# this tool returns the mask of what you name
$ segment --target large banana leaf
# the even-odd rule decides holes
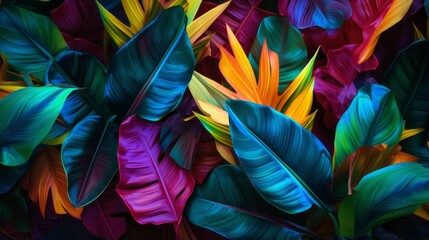
[[[45,72],[50,59],[51,60],[62,51],[68,48],[59,30],[48,17],[36,14],[18,7],[10,6],[0,8],[0,52],[12,66],[22,74],[33,74],[38,78],[43,80],[45,76]]]
[[[188,199],[192,193],[195,183],[191,173],[179,167],[169,156],[162,153],[159,143],[159,137],[162,125],[159,123],[152,123],[142,119],[137,115],[133,115],[121,124],[120,130],[118,156],[120,180],[117,186],[117,191],[124,201],[130,210],[133,217],[138,223],[143,224],[151,223],[157,225],[168,223],[173,223],[176,227],[180,224],[182,217],[182,213]]]
[[[104,103],[106,71],[105,67],[94,57],[88,54],[70,50],[63,52],[56,57],[49,64],[45,81],[48,84],[61,85],[71,85],[80,88],[80,90],[74,92],[69,95],[61,111],[62,120],[69,126],[73,127],[80,121],[91,113],[94,112],[106,118],[109,116],[109,111],[107,107]]]
[[[280,72],[279,83],[279,93],[282,93],[288,86],[298,75],[305,66],[307,62],[307,51],[301,32],[293,26],[290,23],[287,17],[276,16],[272,16],[264,19],[260,24],[256,38],[252,46],[249,56],[249,60],[252,65],[255,75],[259,75],[259,66],[261,53],[264,41],[266,40],[268,45],[269,50],[276,52],[279,57],[279,67]]]
[[[335,166],[339,166],[345,159],[349,155],[357,150],[360,146],[372,146],[380,144],[386,144],[390,146],[398,143],[400,139],[403,129],[403,121],[399,111],[393,94],[387,88],[377,84],[373,84],[359,89],[358,93],[348,108],[339,121],[336,130],[335,140],[334,144],[335,148],[334,161]]]
[[[65,101],[68,95],[75,89],[71,88],[62,88],[51,86],[46,87],[30,87],[19,90],[12,93],[0,100],[0,112],[3,114],[0,122],[0,149],[1,147],[0,163],[9,166],[16,166],[25,163],[30,157],[34,149],[45,139],[58,116]]]
[[[332,211],[329,199],[332,187],[332,174],[330,164],[330,155],[323,145],[313,134],[285,115],[269,107],[239,100],[227,100],[231,136],[234,149],[246,174],[255,187],[268,202],[287,213],[298,213],[309,209],[313,204],[322,208],[328,212]]]
[[[422,163],[429,166],[429,149],[427,145],[429,129],[429,100],[428,96],[429,88],[429,69],[425,66],[429,64],[429,41],[419,41],[410,46],[400,53],[384,75],[383,83],[394,93],[399,110],[405,122],[405,128],[409,129],[414,128],[425,128],[425,131],[410,138],[404,140],[400,143],[404,151],[419,157]]]
[[[356,188],[353,194],[341,202],[339,210],[340,230],[340,234],[345,237],[358,238],[369,234],[373,228],[393,219],[412,214],[423,204],[428,202],[429,196],[429,171],[418,163],[401,163],[386,167],[371,173],[363,178]]]
[[[186,217],[194,224],[206,228],[219,234],[229,239],[301,239],[306,233],[305,229],[285,221],[280,221],[274,217],[269,216],[279,211],[266,202],[253,187],[246,175],[240,168],[230,165],[226,165],[215,169],[201,186],[196,188],[186,208]]]
[[[167,9],[162,13],[118,51],[113,58],[109,69],[106,90],[106,100],[110,106],[112,111],[122,117],[136,113],[144,119],[156,121],[170,112],[178,105],[191,78],[195,64],[195,60],[191,44],[186,32],[186,15],[180,6]]]
[[[118,168],[116,153],[118,145],[117,141],[118,126],[114,123],[112,118],[107,121],[97,115],[90,115],[84,119],[74,127],[70,134],[64,142],[62,148],[62,158],[67,180],[68,194],[72,204],[76,207],[81,207],[90,203],[98,197],[106,188],[116,172]]]

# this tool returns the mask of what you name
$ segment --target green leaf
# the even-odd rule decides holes
[[[0,221],[10,222],[15,228],[21,232],[30,232],[31,225],[30,220],[28,216],[28,209],[26,201],[21,191],[17,186],[9,192],[5,194],[0,195]]]
[[[402,141],[400,144],[403,148],[403,151],[419,157],[421,162],[429,167],[429,149],[427,144],[429,131],[429,100],[428,96],[429,88],[429,69],[426,67],[429,63],[429,41],[419,41],[414,43],[401,52],[390,66],[384,76],[383,83],[394,93],[399,110],[405,122],[405,129],[425,128],[425,131]]]
[[[261,198],[248,179],[243,171],[237,167],[230,165],[225,165],[214,170],[204,182],[201,186],[197,187],[188,202],[185,212],[189,221],[196,225],[206,228],[219,234],[229,239],[301,239],[306,232],[305,228],[296,225],[285,221],[280,221],[276,218],[268,215],[279,211],[271,206]]]
[[[369,174],[362,179],[356,188],[353,194],[342,201],[339,208],[340,234],[345,237],[358,238],[369,234],[372,229],[390,220],[408,215],[413,213],[423,204],[429,202],[429,171],[418,163],[400,163],[383,168]]]
[[[25,163],[30,157],[34,149],[45,139],[59,114],[64,103],[68,95],[76,89],[70,88],[61,88],[53,86],[47,86],[45,87],[30,87],[21,89],[10,94],[0,101],[0,112],[2,116],[0,123],[0,146],[1,152],[0,159],[0,163],[9,166],[16,166]]]
[[[108,72],[108,77],[106,89],[106,100],[112,111],[122,118],[135,113],[147,120],[156,121],[172,111],[179,103],[190,80],[195,66],[195,60],[191,44],[186,32],[186,17],[182,7],[178,6],[167,9],[163,12],[146,27],[136,35],[116,53],[111,62]]]
[[[81,207],[90,203],[103,193],[118,169],[118,165],[116,151],[118,147],[118,125],[113,122],[114,118],[112,118],[108,121],[97,115],[90,115],[76,125],[63,143],[61,154],[64,168],[66,173],[68,192],[69,197],[72,203],[76,207]]]
[[[257,77],[259,73],[259,62],[263,44],[266,38],[268,49],[277,53],[279,57],[280,76],[279,81],[279,93],[282,93],[301,71],[305,66],[307,62],[307,51],[301,32],[290,23],[287,17],[283,16],[271,16],[265,18],[260,24],[256,38],[252,46],[249,56],[249,60],[252,65],[254,71]]]
[[[340,120],[337,126],[334,145],[335,149],[334,162],[337,168],[345,159],[349,155],[357,150],[360,146],[372,146],[380,144],[384,144],[391,146],[399,142],[403,129],[403,121],[397,106],[393,93],[387,88],[377,84],[373,84],[361,88]]]
[[[232,142],[235,151],[245,172],[255,187],[267,201],[276,207],[288,213],[300,213],[310,208],[313,204],[322,208],[328,212],[332,211],[329,200],[332,187],[332,175],[330,163],[330,154],[319,140],[310,132],[288,117],[270,107],[238,100],[228,100],[227,105]]]
[[[0,52],[6,59],[6,61],[22,74],[32,74],[43,81],[49,61],[62,51],[68,48],[59,30],[49,18],[23,9],[18,7],[9,6],[0,8]]]

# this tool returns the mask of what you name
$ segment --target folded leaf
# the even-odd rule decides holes
[[[43,81],[45,73],[49,61],[62,51],[68,48],[60,32],[53,22],[48,18],[23,9],[22,8],[10,6],[11,7],[4,7],[0,9],[0,29],[2,33],[0,36],[0,52],[12,66],[22,74],[32,74]]]
[[[333,165],[338,166],[344,161],[347,156],[355,151],[362,146],[372,146],[380,144],[384,144],[391,146],[399,142],[403,129],[403,121],[397,106],[393,93],[385,87],[376,84],[372,84],[361,88],[347,110],[343,115],[337,125],[334,146],[335,144],[335,152]]]
[[[287,87],[298,75],[305,66],[307,61],[307,51],[301,32],[289,23],[288,17],[274,16],[267,17],[261,22],[254,42],[249,55],[249,60],[256,75],[259,75],[259,66],[263,43],[266,38],[267,42],[269,51],[270,50],[277,53],[279,56],[280,75],[279,80],[279,93],[282,93]]]
[[[295,224],[279,220],[268,215],[277,211],[260,197],[243,171],[237,167],[227,165],[215,169],[201,186],[196,188],[187,206],[186,213],[187,218],[194,224],[206,228],[219,234],[229,239],[301,239],[306,233],[304,228],[300,228]]]
[[[45,139],[58,116],[67,97],[75,89],[69,88],[62,88],[51,86],[46,87],[30,87],[19,90],[12,93],[0,100],[0,113],[8,113],[3,116],[0,125],[0,149],[1,147],[0,163],[9,166],[17,166],[26,162],[30,157],[34,149]]]
[[[279,11],[281,15],[285,15],[289,17],[293,25],[299,28],[306,28],[316,26],[326,29],[335,29],[340,28],[344,21],[350,18],[352,14],[352,9],[349,0],[334,0],[330,1],[318,0],[285,0],[283,1],[279,1]]]
[[[420,158],[421,163],[429,166],[429,149],[427,143],[427,135],[429,131],[429,100],[426,95],[429,89],[429,70],[423,66],[429,61],[426,54],[429,50],[429,41],[420,41],[413,44],[400,53],[393,63],[391,64],[384,77],[383,82],[387,87],[391,89],[394,94],[400,112],[405,122],[405,128],[423,128],[426,130],[408,139],[403,140],[400,144],[405,152],[412,154]]]
[[[236,100],[228,102],[228,111],[231,135],[234,149],[246,174],[255,187],[267,201],[276,207],[288,213],[300,213],[310,208],[313,204],[329,212],[332,211],[329,199],[332,186],[332,176],[330,164],[330,155],[321,142],[310,132],[288,117],[269,107],[248,102]]]
[[[123,117],[136,113],[141,117],[148,120],[156,121],[172,111],[179,103],[191,78],[195,64],[195,59],[190,42],[185,30],[186,18],[182,7],[174,7],[166,10],[149,25],[145,29],[141,31],[122,48],[116,53],[112,60],[108,73],[108,77],[106,89],[106,101],[110,106],[112,111]]]
[[[188,199],[192,193],[195,183],[190,173],[180,167],[167,155],[163,155],[158,141],[161,128],[160,123],[151,123],[141,119],[137,115],[133,115],[121,124],[119,142],[118,156],[120,179],[116,189],[130,210],[133,217],[138,223],[143,224],[151,223],[157,225],[168,223],[173,223],[177,227],[181,220],[183,210]]]
[[[62,145],[61,155],[67,179],[68,195],[74,207],[81,207],[87,205],[96,199],[105,189],[117,171],[118,167],[116,152],[118,146],[117,137],[118,126],[113,122],[114,118],[112,118],[107,121],[97,115],[90,115],[76,125]]]
[[[339,210],[340,230],[340,234],[345,237],[358,238],[369,234],[373,228],[391,220],[411,214],[417,210],[420,206],[428,201],[429,197],[429,190],[427,187],[429,183],[429,173],[426,168],[417,163],[402,163],[389,166],[369,174],[363,178],[356,188],[352,196],[345,199],[341,202]]]

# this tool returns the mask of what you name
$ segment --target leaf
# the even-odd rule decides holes
[[[313,204],[324,209],[328,212],[332,211],[329,200],[332,184],[332,176],[330,164],[330,155],[321,142],[310,132],[288,117],[266,106],[238,100],[228,101],[228,111],[231,135],[234,149],[246,174],[254,186],[269,203],[290,214],[302,212],[310,208]]]
[[[38,203],[42,216],[45,217],[45,210],[50,192],[52,197],[55,213],[60,214],[69,214],[76,218],[80,218],[83,208],[74,208],[70,201],[67,194],[67,184],[66,177],[61,160],[60,150],[55,147],[47,147],[39,150],[29,172],[29,185],[28,189],[29,193],[29,197],[33,202]]]
[[[352,8],[348,0],[335,0],[331,1],[315,0],[287,0],[283,1],[279,1],[279,11],[281,15],[285,15],[289,17],[293,25],[301,29],[316,26],[326,29],[337,29],[341,27],[345,20],[349,19],[352,15]]]
[[[287,17],[275,16],[267,17],[260,24],[256,38],[252,46],[249,56],[249,60],[256,75],[259,75],[259,66],[263,43],[266,38],[267,41],[268,49],[275,52],[279,55],[280,74],[279,83],[279,93],[282,93],[287,87],[298,75],[305,66],[307,61],[307,52],[304,41],[301,34],[298,29],[291,25]]]
[[[82,223],[82,222],[67,215],[60,215],[54,225],[48,229],[41,239],[45,239],[49,240],[54,239],[65,239],[94,240],[102,240],[102,238],[99,238],[91,234]]]
[[[141,119],[137,115],[133,115],[121,124],[119,142],[118,156],[120,179],[116,189],[128,207],[134,219],[141,224],[146,224],[151,223],[157,225],[168,223],[174,223],[176,229],[182,218],[182,213],[185,206],[186,202],[192,193],[195,183],[190,173],[182,169],[167,155],[163,155],[158,142],[161,129],[160,123],[151,123]]]
[[[196,188],[186,208],[186,217],[194,224],[206,228],[219,234],[229,239],[301,239],[305,233],[302,227],[300,228],[296,225],[285,221],[281,221],[268,215],[276,212],[276,210],[261,198],[257,191],[252,186],[245,173],[237,167],[227,165],[215,169],[201,186]]]
[[[0,146],[1,152],[0,159],[0,163],[9,166],[17,166],[26,162],[30,157],[33,151],[46,137],[59,114],[64,103],[68,95],[76,89],[70,88],[62,88],[51,86],[46,87],[30,87],[19,90],[12,93],[0,100],[0,112],[9,114],[3,115],[0,124]]]
[[[50,0],[2,0],[0,3],[0,7],[11,6],[16,6],[30,11],[39,14],[47,16],[50,16],[50,12],[54,6],[54,1]]]
[[[68,48],[58,29],[49,18],[31,12],[18,7],[9,6],[11,7],[4,7],[0,9],[0,30],[2,33],[0,36],[0,52],[12,66],[22,74],[33,74],[42,81],[45,76],[45,72],[49,61],[62,51]]]
[[[61,112],[62,119],[69,127],[73,127],[88,115],[94,112],[106,118],[109,116],[109,111],[104,102],[104,96],[106,73],[105,67],[96,59],[90,54],[69,50],[61,53],[49,64],[45,81],[47,84],[62,85],[71,85],[81,88],[81,90],[71,93],[68,97]]]
[[[24,233],[29,233],[31,225],[28,215],[28,210],[26,202],[22,192],[17,186],[13,190],[5,194],[0,195],[0,221],[10,222],[17,230]]]
[[[429,165],[429,149],[427,145],[427,135],[429,131],[429,101],[426,96],[429,88],[429,71],[424,66],[429,60],[425,53],[429,51],[429,41],[418,41],[411,45],[400,53],[388,69],[383,78],[383,82],[394,94],[400,112],[405,121],[405,128],[424,128],[425,131],[405,140],[401,141],[400,144],[405,152],[412,154],[420,158],[421,163]]]
[[[13,188],[21,177],[28,169],[31,166],[32,162],[28,161],[24,164],[19,166],[13,167],[3,166],[5,165],[0,164],[0,194],[3,194],[7,192]]]
[[[85,207],[82,216],[82,222],[85,226],[93,235],[101,237],[108,240],[114,239],[118,239],[126,232],[127,228],[127,223],[126,219],[124,215],[129,211],[126,206],[120,197],[115,190],[115,186],[118,180],[113,180],[112,182],[99,198],[90,204]]]
[[[362,146],[372,146],[380,144],[385,144],[391,146],[399,142],[403,129],[403,121],[397,106],[393,93],[387,88],[377,84],[373,84],[361,88],[349,107],[343,115],[337,125],[334,145],[335,147],[334,162],[334,166],[339,166],[345,159],[349,155]]]
[[[349,237],[356,238],[367,235],[373,228],[393,219],[408,215],[414,212],[424,203],[426,203],[429,197],[429,191],[427,187],[429,183],[429,173],[427,169],[416,163],[401,163],[386,167],[371,173],[364,177],[358,185],[352,195],[342,201],[339,208],[340,234],[345,237]]]
[[[106,91],[106,100],[112,111],[123,117],[136,113],[141,117],[148,120],[155,121],[160,119],[170,112],[178,105],[191,78],[195,64],[195,60],[191,45],[187,36],[185,29],[186,17],[181,7],[174,7],[166,10],[149,25],[141,31],[113,56],[109,70]]]
[[[118,169],[116,151],[118,147],[117,136],[118,126],[113,122],[114,118],[112,118],[107,121],[96,115],[90,115],[77,124],[73,129],[63,144],[61,152],[63,163],[67,178],[68,194],[73,206],[80,207],[87,205],[96,199],[106,188]]]

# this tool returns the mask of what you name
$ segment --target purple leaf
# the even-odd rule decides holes
[[[281,15],[285,15],[289,17],[292,24],[298,28],[305,28],[317,26],[327,29],[337,29],[341,27],[344,21],[350,18],[352,14],[352,9],[349,0],[332,0],[328,1],[324,0],[284,0],[279,2],[279,11]]]
[[[81,217],[82,217],[82,222],[85,226],[93,235],[101,237],[104,239],[118,239],[126,232],[127,228],[127,222],[125,215],[128,211],[128,210],[122,199],[120,197],[115,190],[116,181],[112,181],[112,182],[102,195],[89,205],[85,207]]]
[[[150,122],[140,119],[137,115],[133,115],[125,120],[120,127],[120,131],[118,156],[120,179],[116,189],[128,207],[134,219],[141,224],[146,224],[151,223],[157,225],[168,223],[174,223],[176,230],[182,218],[182,213],[188,199],[192,193],[195,183],[190,173],[180,167],[167,155],[163,155],[160,146],[158,142],[161,128],[161,123],[156,123]]]

